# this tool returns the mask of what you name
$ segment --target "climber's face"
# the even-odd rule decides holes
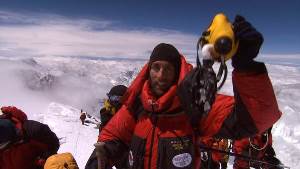
[[[157,97],[163,96],[162,95],[166,92],[167,92],[174,82],[175,78],[175,70],[174,66],[170,63],[166,61],[156,61],[152,63],[150,69],[150,80],[151,90],[153,94]]]

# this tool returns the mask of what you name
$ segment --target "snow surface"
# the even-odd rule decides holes
[[[93,144],[97,141],[98,130],[93,127],[97,127],[96,126],[96,122],[101,120],[96,121],[93,119],[85,119],[95,123],[86,123],[83,126],[78,116],[80,115],[80,110],[76,109],[72,107],[56,103],[50,103],[47,110],[40,120],[41,121],[49,125],[49,126],[57,135],[60,140],[61,145],[59,151],[60,153],[65,152],[71,152],[76,158],[76,160],[80,168],[84,168],[85,163],[88,159],[88,152],[92,152],[94,148]]]
[[[144,60],[121,59],[116,58],[112,59],[102,58],[76,57],[40,57],[23,59],[19,58],[10,58],[4,57],[0,59],[0,106],[10,105],[14,105],[24,110],[28,114],[29,118],[48,124],[53,131],[57,134],[61,142],[61,147],[59,152],[70,152],[75,156],[80,168],[83,168],[93,149],[93,145],[97,139],[98,131],[93,123],[98,121],[100,108],[108,90],[114,85],[119,84],[123,84],[128,85],[146,61]],[[270,58],[264,56],[260,59],[269,61],[267,67],[272,81],[279,106],[283,113],[283,117],[273,126],[273,137],[274,147],[278,157],[285,165],[295,169],[300,168],[300,75],[300,63],[296,56],[289,62],[274,59],[270,61]],[[79,119],[80,113],[80,108],[97,118],[88,120],[94,121],[86,125],[82,125]],[[231,73],[229,73],[225,84],[220,93],[232,95]],[[231,71],[230,63],[228,63],[229,71]]]

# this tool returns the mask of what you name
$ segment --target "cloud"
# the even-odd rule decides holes
[[[148,58],[151,51],[155,45],[161,42],[173,43],[184,55],[191,56],[195,56],[195,45],[197,41],[196,35],[180,32],[173,30],[168,30],[156,28],[147,28],[140,30],[131,30],[120,25],[123,23],[116,21],[112,21],[101,19],[70,18],[53,14],[29,13],[18,13],[7,11],[0,11],[0,56],[9,57],[56,56],[90,56],[95,57],[99,56],[104,57]]]
[[[296,67],[300,67],[300,54],[261,54],[261,56],[258,56],[256,60],[263,61],[266,63],[279,65],[283,65]]]
[[[60,16],[61,15],[42,13],[36,13],[28,12],[18,13],[7,11],[1,11],[0,9],[0,23],[3,24],[14,25],[12,24],[19,25],[59,25],[63,24],[76,26],[85,27],[91,27],[95,26],[95,28],[104,28],[112,24],[113,21],[103,20],[105,19],[92,20],[81,18],[73,19],[75,18]]]

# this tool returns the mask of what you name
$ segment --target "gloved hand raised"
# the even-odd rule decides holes
[[[239,41],[239,46],[236,53],[232,58],[232,65],[235,69],[242,70],[256,70],[265,69],[263,63],[260,63],[253,60],[258,54],[261,46],[263,42],[263,38],[262,34],[255,29],[249,22],[245,20],[245,18],[239,15],[237,15],[233,23],[233,29],[235,34],[235,38]]]

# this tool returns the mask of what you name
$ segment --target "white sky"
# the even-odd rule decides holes
[[[148,29],[150,30],[129,30],[118,28],[117,23],[104,20],[73,19],[55,15],[37,14],[32,13],[22,14],[15,13],[4,11],[0,11],[0,21],[5,24],[0,24],[0,56],[46,56],[93,56],[116,57],[130,57],[139,58],[141,57],[148,58],[153,47],[161,42],[172,43],[181,51],[186,55],[190,55],[195,52],[195,45],[197,38],[195,35],[186,34],[172,30]]]

